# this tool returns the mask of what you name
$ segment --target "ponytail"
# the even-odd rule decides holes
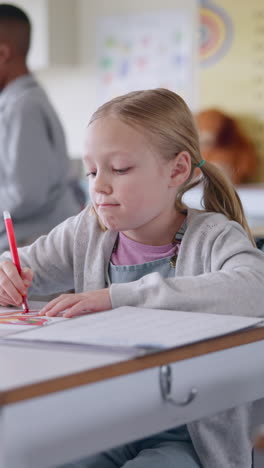
[[[247,222],[246,219],[240,198],[232,184],[221,170],[220,170],[214,165],[206,161],[201,170],[203,174],[203,191],[202,204],[205,210],[209,212],[215,212],[224,214],[229,219],[238,222],[244,229],[253,245],[255,247],[255,242]],[[183,186],[177,197],[177,206],[183,206],[182,200],[183,194],[200,183],[201,179],[197,179]]]

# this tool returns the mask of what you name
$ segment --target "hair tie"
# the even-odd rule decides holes
[[[197,167],[200,168],[203,166],[206,161],[204,158],[200,163],[197,164]]]

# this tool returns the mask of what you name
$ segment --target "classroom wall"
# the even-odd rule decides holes
[[[72,158],[78,158],[82,155],[84,129],[91,115],[98,105],[96,97],[96,62],[95,43],[96,21],[97,16],[112,14],[123,14],[172,10],[177,6],[185,5],[189,3],[196,3],[197,0],[152,0],[134,0],[131,2],[127,0],[112,0],[108,2],[104,0],[72,0],[74,2],[78,19],[78,26],[70,32],[77,37],[78,46],[76,51],[77,59],[77,65],[60,67],[52,66],[36,73],[40,81],[47,91],[58,112],[64,126],[66,133],[69,151]]]
[[[213,6],[212,13],[215,7],[220,7],[230,22],[225,32],[223,23],[219,25],[223,37],[222,42],[226,39],[226,52],[218,57],[207,65],[203,63],[201,53],[200,80],[200,108],[217,107],[237,117],[241,125],[256,144],[262,162],[258,180],[264,180],[264,2],[260,0],[217,0],[213,1],[202,1],[202,6]]]
[[[206,66],[201,63],[199,70],[199,96],[198,100],[199,108],[217,106],[239,118],[242,125],[248,133],[256,142],[260,156],[263,162],[258,180],[264,180],[264,3],[260,0],[214,0],[201,0],[201,7],[220,7],[231,21],[233,34],[230,44],[225,53],[213,62]],[[108,2],[101,0],[74,0],[76,5],[78,20],[78,29],[71,32],[78,36],[77,65],[65,67],[51,67],[36,73],[45,87],[56,107],[64,125],[66,132],[70,154],[72,158],[79,158],[82,153],[84,128],[97,105],[96,99],[95,52],[95,19],[97,15],[161,10],[170,9],[175,5],[175,0],[136,0],[132,2],[121,0],[112,0]]]
[[[96,107],[96,97],[95,93],[96,81],[95,72],[93,67],[85,66],[79,66],[77,67],[62,67],[58,68],[54,67],[47,70],[35,73],[39,80],[43,85],[47,92],[59,115],[65,130],[69,154],[72,159],[76,159],[81,158],[83,150],[84,132],[89,119]]]

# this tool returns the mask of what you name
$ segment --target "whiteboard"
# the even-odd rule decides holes
[[[197,62],[198,32],[197,7],[196,3],[190,0],[172,10],[146,13],[108,16],[99,17],[97,21],[96,37],[97,89],[98,104],[100,104],[114,97],[134,90],[161,87],[170,89],[181,95],[192,109],[196,108],[197,84]]]

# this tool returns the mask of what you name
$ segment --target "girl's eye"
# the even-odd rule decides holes
[[[120,174],[124,174],[128,172],[131,168],[129,167],[125,168],[119,169],[113,169],[115,173]]]
[[[95,177],[96,175],[96,171],[94,171],[86,173],[86,177],[90,177],[88,176]]]

